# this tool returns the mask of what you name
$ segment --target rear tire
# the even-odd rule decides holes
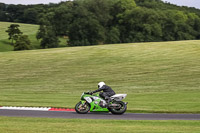
[[[77,103],[75,107],[75,111],[80,114],[85,114],[89,112],[90,108],[89,104],[87,102],[84,104],[81,103],[83,102],[78,102],[80,103]]]
[[[124,102],[120,101],[115,101],[117,102],[113,102],[113,104],[120,104],[121,106],[121,108],[120,109],[116,109],[110,108],[109,109],[111,113],[116,115],[120,115],[124,113],[125,113],[125,112],[127,108],[127,106]]]

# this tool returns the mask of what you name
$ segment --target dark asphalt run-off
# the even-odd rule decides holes
[[[200,114],[174,114],[156,113],[126,113],[122,115],[114,115],[110,113],[94,113],[82,114],[78,114],[75,112],[56,111],[40,111],[22,110],[13,110],[1,109],[0,112],[0,116],[19,117],[33,117],[52,118],[57,118],[76,119],[106,119],[125,120],[200,120]]]

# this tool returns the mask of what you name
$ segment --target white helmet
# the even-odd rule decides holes
[[[98,84],[98,88],[100,88],[104,85],[106,84],[103,82],[99,82]]]

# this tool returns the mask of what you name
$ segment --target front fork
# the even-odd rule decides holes
[[[81,100],[82,105],[85,105],[86,103],[86,101]]]
[[[95,107],[94,104],[90,103],[92,104],[89,103],[90,108],[90,112],[91,110],[92,112]],[[82,105],[85,106],[85,105],[87,102],[88,101],[82,100],[81,101]]]

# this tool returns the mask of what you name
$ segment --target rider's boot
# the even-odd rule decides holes
[[[111,98],[109,97],[105,97],[106,102],[106,106],[109,107],[111,100]]]

